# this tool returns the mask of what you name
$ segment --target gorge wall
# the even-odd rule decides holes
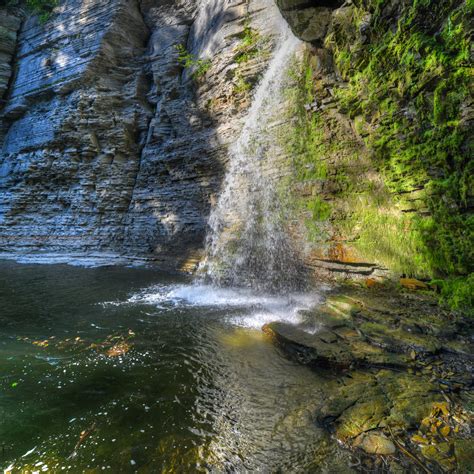
[[[316,277],[373,279],[395,275],[443,279],[442,290],[453,306],[464,306],[473,293],[473,227],[472,96],[470,89],[472,62],[469,38],[472,4],[461,0],[389,0],[237,0],[233,1],[137,0],[62,0],[45,24],[20,9],[3,8],[0,17],[0,93],[3,97],[1,115],[3,148],[0,158],[0,251],[6,254],[103,254],[153,259],[190,270],[202,257],[209,214],[216,205],[229,160],[228,148],[238,137],[252,102],[252,94],[276,51],[278,24],[282,14],[296,35],[306,43],[288,64],[288,84],[272,132],[276,159],[266,164],[265,173],[277,184],[285,209],[286,228],[298,246],[306,266]]]
[[[60,3],[46,23],[42,24],[36,17],[26,15],[15,46],[12,34],[19,26],[18,11],[3,12],[12,24],[12,32],[5,33],[9,48],[4,59],[6,85],[12,56],[15,50],[14,74],[2,108],[2,122],[5,133],[0,161],[0,247],[3,252],[77,254],[105,252],[160,259],[184,261],[202,249],[210,204],[218,190],[227,159],[226,148],[239,126],[243,111],[248,107],[251,86],[257,82],[271,54],[273,26],[279,12],[271,0],[225,2],[93,0],[67,0]],[[238,63],[236,49],[244,38],[246,29],[257,30],[268,39],[259,54],[251,55]],[[210,60],[204,73],[196,72],[192,61],[186,68],[180,57],[180,44],[197,63]]]
[[[293,193],[297,196],[295,208],[307,213],[306,226],[313,246],[313,263],[334,273],[343,270],[342,261],[350,264],[349,271],[365,266],[369,277],[376,275],[368,263],[376,263],[391,274],[435,280],[444,300],[455,308],[471,311],[474,306],[474,172],[472,141],[473,110],[472,91],[472,2],[459,0],[380,1],[372,0],[355,0],[346,2],[278,0],[283,12],[298,35],[310,34],[314,15],[325,21],[318,29],[324,36],[312,36],[312,47],[296,74],[299,79],[292,102],[292,117],[296,118],[288,137],[289,153],[294,159]]]

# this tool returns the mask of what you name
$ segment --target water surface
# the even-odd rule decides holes
[[[296,319],[298,307],[310,304],[316,295],[298,295],[273,297],[235,290],[220,290],[196,285],[182,277],[160,274],[156,270],[113,267],[81,268],[58,265],[23,265],[0,261],[0,468],[20,472],[213,472],[238,471],[345,472],[348,459],[315,423],[314,416],[325,378],[284,358],[259,329],[262,323],[275,319]]]

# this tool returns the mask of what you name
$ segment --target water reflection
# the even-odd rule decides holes
[[[0,264],[0,299],[2,325],[0,332],[0,438],[6,447],[0,465],[4,469],[13,465],[13,471],[88,472],[200,472],[236,470],[323,471],[338,462],[346,466],[344,455],[315,424],[313,417],[324,380],[304,368],[284,359],[259,330],[234,324],[255,311],[270,311],[266,297],[236,304],[225,304],[222,294],[215,296],[214,305],[190,297],[196,291],[186,281],[144,269],[108,268],[85,269],[60,266],[22,266],[6,262]],[[146,300],[151,288],[160,288],[161,301]],[[292,298],[294,308],[305,301]]]

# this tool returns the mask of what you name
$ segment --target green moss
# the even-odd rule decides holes
[[[39,16],[41,22],[46,22],[49,18],[53,9],[59,4],[59,0],[26,0],[26,5],[28,9]]]
[[[434,281],[439,284],[441,291],[441,299],[447,304],[455,309],[465,312],[471,316],[474,316],[474,274],[471,274],[467,277],[455,277],[450,279]]]
[[[244,79],[244,78],[240,72],[238,71],[236,74],[234,87],[233,89],[233,93],[238,95],[239,94],[244,94],[248,92],[252,89],[252,87],[251,83]]]
[[[234,71],[233,85],[233,95],[237,96],[246,95],[251,91],[253,87],[258,81],[258,77],[248,77],[248,69],[244,66],[251,61],[261,57],[269,52],[270,44],[269,38],[263,35],[251,26],[249,17],[247,18],[244,27],[243,31],[239,36],[239,43],[234,49],[234,61],[237,65]]]
[[[44,23],[49,19],[54,8],[59,5],[59,0],[7,0],[2,3],[7,5],[7,7],[11,6],[16,7],[21,6],[19,7],[25,6],[29,11],[38,16],[41,22]]]
[[[248,21],[245,26],[242,34],[240,43],[235,49],[236,54],[235,61],[238,65],[239,64],[245,63],[256,57],[260,54],[260,45],[262,41],[262,38],[259,32],[251,27]]]
[[[356,232],[357,237],[354,245],[366,261],[376,262],[401,274],[416,275],[427,278],[431,272],[430,262],[419,230],[413,217],[396,209],[389,195],[384,195],[380,193],[369,193],[350,197],[349,204],[352,211],[340,224],[346,234],[350,235]]]
[[[331,184],[331,198],[337,202],[345,199],[347,205],[344,213],[334,207],[332,214],[314,212],[313,221],[326,218],[345,235],[354,235],[354,246],[364,258],[384,265],[406,275],[447,280],[442,290],[443,300],[459,310],[472,306],[472,273],[474,269],[474,218],[472,214],[474,195],[474,167],[471,131],[469,126],[467,105],[472,97],[472,63],[470,59],[470,22],[474,8],[474,1],[448,0],[418,0],[397,5],[379,0],[355,0],[353,6],[343,10],[335,17],[334,26],[326,39],[326,47],[332,51],[337,69],[347,82],[346,87],[334,88],[338,110],[354,120],[356,132],[363,138],[371,168],[381,176],[381,182],[368,182],[365,187],[357,183],[357,177],[343,161],[337,167],[337,172],[328,177],[327,158],[335,156],[337,152],[351,156],[351,143],[333,127],[332,133],[324,133],[324,128],[331,128],[330,115],[325,112],[308,113],[301,107],[314,101],[315,83],[308,60],[297,87],[295,138],[292,143],[296,159],[296,173],[299,181],[324,180]],[[412,209],[404,210],[405,197],[424,189],[423,196],[413,203]],[[367,17],[371,23],[362,35],[359,26]]]
[[[331,208],[329,204],[324,201],[318,196],[317,196],[307,202],[307,208],[311,213],[312,219],[315,221],[322,221],[326,220],[330,217],[331,213]]]
[[[313,72],[311,67],[307,62],[303,64],[295,63],[290,70],[290,78],[293,85],[287,89],[288,101],[291,105],[288,116],[293,118],[288,131],[283,137],[282,142],[288,153],[292,158],[297,181],[315,184],[321,182],[327,178],[327,165],[323,158],[326,152],[327,143],[326,143],[320,115],[309,115],[304,108],[315,100],[313,85]],[[307,237],[313,241],[320,241],[327,237],[324,227],[320,226],[320,222],[328,220],[332,212],[330,204],[317,194],[312,193],[311,196],[302,199],[298,198],[293,204],[296,210],[302,211],[308,216],[305,223],[308,233]]]

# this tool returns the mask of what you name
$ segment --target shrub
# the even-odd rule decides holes
[[[196,79],[203,77],[208,71],[212,65],[212,61],[209,59],[200,59],[195,57],[194,55],[187,51],[186,47],[181,44],[176,46],[176,48],[178,55],[178,61],[184,68],[188,69],[192,69],[192,77]]]

